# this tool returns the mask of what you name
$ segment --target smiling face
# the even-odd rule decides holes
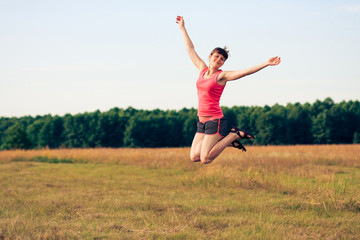
[[[220,68],[225,62],[227,60],[229,51],[228,50],[226,46],[223,48],[218,47],[214,49],[213,49],[209,57],[209,62],[210,66],[217,67],[215,68]]]
[[[209,64],[217,68],[220,68],[225,62],[226,58],[224,56],[217,52],[212,53],[209,57]]]

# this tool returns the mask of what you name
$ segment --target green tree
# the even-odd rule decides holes
[[[83,130],[81,125],[80,124],[82,120],[81,115],[77,115],[73,116],[69,114],[68,114],[64,116],[64,138],[65,138],[64,142],[64,146],[68,148],[75,148],[82,147],[85,145],[84,144],[81,137],[82,133],[81,133]]]
[[[86,125],[84,136],[86,144],[87,147],[91,147],[92,148],[97,147],[101,147],[102,145],[103,130],[101,128],[101,112],[98,110],[92,113],[86,114],[85,115],[86,119],[84,123]]]
[[[334,143],[352,143],[353,139],[353,130],[352,132],[350,121],[351,121],[350,116],[346,109],[341,106],[337,104],[331,107],[327,112],[326,110],[326,128],[328,128],[329,134],[329,141],[327,142]]]
[[[258,132],[255,139],[257,144],[258,143],[262,145],[275,144],[273,145],[286,144],[287,142],[287,114],[286,109],[282,106],[276,104],[272,108],[265,106],[262,113],[258,118],[256,124],[257,122],[257,128]]]
[[[40,138],[40,132],[43,127],[43,126],[45,123],[45,119],[43,118],[38,118],[26,128],[26,131],[29,139],[32,145],[32,148],[39,148],[41,147]]]
[[[321,113],[328,110],[335,104],[333,100],[330,98],[326,98],[324,101],[316,100],[312,105],[310,109],[311,114],[312,116],[316,116]]]
[[[19,147],[15,139],[23,139],[23,148],[29,148],[28,142],[34,148],[49,146],[51,148],[66,147],[70,148],[79,147],[120,147],[124,146],[139,147],[165,147],[190,146],[196,130],[197,110],[184,108],[179,111],[171,110],[164,111],[159,109],[149,110],[138,110],[130,107],[125,109],[114,108],[107,112],[96,111],[92,113],[77,114],[73,116],[69,114],[62,117],[48,115],[44,116],[13,118],[0,118],[0,144],[1,148]],[[227,118],[230,126],[235,125],[256,135],[255,141],[244,140],[244,144],[309,144],[313,143],[320,144],[358,142],[360,130],[360,101],[354,101],[342,102],[337,104],[329,97],[322,101],[318,100],[312,104],[306,103],[302,105],[299,103],[289,104],[285,107],[279,105],[260,107],[235,106],[231,108],[223,107],[223,113]],[[21,129],[26,129],[24,136],[21,136]]]
[[[161,114],[152,114],[146,115],[146,111],[145,113],[138,114],[130,118],[124,135],[124,142],[125,146],[132,147],[175,147],[179,146],[182,141],[182,132],[183,126],[179,120],[172,116],[165,116]]]
[[[57,116],[53,117],[49,115],[44,119],[44,123],[41,128],[39,134],[38,140],[41,147],[58,148],[63,144],[63,134],[64,128],[63,123],[63,119]]]
[[[100,121],[100,127],[102,132],[102,136],[101,145],[104,147],[120,147],[124,146],[124,141],[123,143],[124,135],[124,134],[129,117],[125,113],[121,111],[117,108],[114,108],[109,111],[102,114]]]
[[[311,144],[313,140],[312,137],[311,126],[312,128],[312,122],[309,110],[305,108],[301,104],[298,103],[294,104],[288,104],[287,107],[288,114],[287,115],[287,139],[286,144]]]
[[[359,132],[355,132],[353,136],[353,143],[358,144],[360,143],[360,133]]]
[[[197,128],[197,124],[198,120],[197,113],[196,109],[192,108],[193,109],[185,109],[185,108],[179,111],[179,118],[182,123],[183,123],[182,136],[182,143],[178,145],[185,146],[191,146],[193,138],[194,138]]]
[[[0,120],[0,146],[2,146],[5,140],[6,136],[6,132],[8,128],[14,125],[17,121],[17,119],[15,118],[9,118],[1,117]]]
[[[312,133],[314,141],[314,143],[319,144],[326,144],[330,143],[330,129],[327,127],[326,114],[327,111],[323,111],[325,112],[322,112],[312,119]]]
[[[28,138],[26,133],[25,128],[21,123],[17,122],[12,126],[7,129],[5,133],[6,135],[5,139],[1,147],[3,149],[28,149],[31,147],[31,143]]]

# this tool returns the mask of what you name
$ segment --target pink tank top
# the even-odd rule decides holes
[[[200,72],[200,74],[196,84],[197,88],[198,100],[198,116],[201,117],[211,116],[214,117],[219,118],[223,117],[223,114],[219,104],[222,93],[226,85],[221,85],[217,83],[217,79],[218,75],[223,71],[220,70],[210,78],[204,78],[204,74],[206,73],[207,69],[205,69]]]

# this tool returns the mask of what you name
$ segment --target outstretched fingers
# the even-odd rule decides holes
[[[277,65],[281,62],[281,58],[277,56],[276,57],[270,58],[268,61],[269,65]]]

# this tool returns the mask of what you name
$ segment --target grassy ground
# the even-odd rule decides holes
[[[191,163],[188,159],[189,149],[94,149],[7,151],[0,151],[0,239],[266,239],[359,239],[360,232],[360,145],[327,145],[323,146],[275,146],[263,147],[249,146],[246,154],[234,149],[228,149],[211,164]]]

